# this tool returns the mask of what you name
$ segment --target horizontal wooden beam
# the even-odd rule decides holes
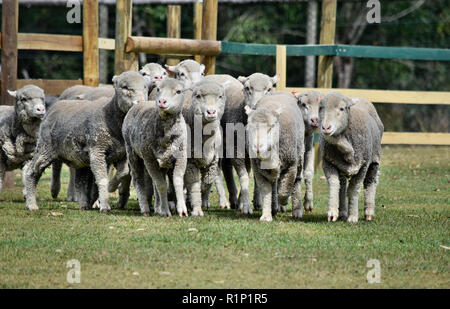
[[[19,33],[18,38],[18,49],[25,50],[46,50],[61,51],[82,52],[82,36],[66,35],[45,34],[23,33]]]
[[[296,88],[288,87],[282,90],[290,92],[294,90],[300,92],[304,92],[308,90],[316,90],[324,93],[325,94],[333,91],[337,91],[348,97],[360,97],[365,98],[373,102],[382,103],[411,104],[427,104],[450,105],[450,92],[417,91],[387,90],[352,89],[326,88]]]
[[[76,80],[54,80],[32,79],[17,79],[17,89],[19,89],[26,85],[31,84],[39,87],[43,89],[45,94],[52,95],[59,95],[66,89],[72,86],[78,85],[82,85],[83,83],[82,79]],[[15,90],[14,88],[10,90]],[[0,83],[1,85],[1,80]]]
[[[384,132],[382,140],[382,144],[400,144],[423,145],[450,145],[450,133],[423,133],[401,132]]]
[[[61,51],[78,52],[82,52],[82,36],[74,35],[43,34],[29,33],[18,33],[18,50],[42,50]],[[115,48],[115,40],[107,38],[99,38],[98,41],[99,49],[114,50]],[[1,48],[1,32],[0,34],[0,50]]]
[[[98,45],[99,49],[110,50],[115,50],[115,39],[103,38],[99,38],[98,41]]]
[[[219,54],[221,50],[221,46],[220,41],[202,40],[180,39],[145,37],[133,37],[128,37],[126,45],[126,52],[160,54],[181,54],[214,56]]]

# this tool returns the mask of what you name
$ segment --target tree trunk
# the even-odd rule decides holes
[[[306,40],[307,45],[316,44],[317,40],[317,20],[318,4],[315,0],[308,3],[307,20],[307,36]],[[305,87],[314,87],[315,82],[316,60],[316,56],[306,56],[305,73]]]
[[[108,6],[104,4],[99,4],[99,36],[102,38],[108,38]],[[99,50],[99,77],[100,83],[107,84],[108,82],[108,50]]]

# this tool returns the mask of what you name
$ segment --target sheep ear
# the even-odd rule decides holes
[[[252,112],[253,114],[253,111],[255,110],[251,109],[247,104],[244,108],[247,115],[250,115]]]
[[[17,91],[15,91],[7,90],[10,96],[11,94],[12,97],[16,97],[17,93]]]
[[[241,76],[240,75],[237,79],[243,84],[248,80],[248,77]]]
[[[205,65],[204,64],[200,64],[200,73],[203,74],[204,74],[205,70]]]
[[[302,94],[298,92],[295,90],[294,90],[291,92],[294,97],[298,100],[300,100],[300,99],[302,95]]]
[[[270,79],[272,80],[272,84],[275,84],[280,80],[280,76],[277,74],[275,75]]]
[[[115,74],[112,79],[112,82],[115,84],[117,82],[118,78],[117,74],[116,76]]]
[[[177,68],[176,66],[172,66],[165,64],[165,66],[166,70],[170,73],[175,73]]]

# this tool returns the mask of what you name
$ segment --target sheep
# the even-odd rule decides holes
[[[64,90],[59,97],[58,100],[77,100],[82,99],[82,96],[86,93],[94,89],[94,87],[83,85],[75,85]]]
[[[174,78],[179,80],[183,83],[185,88],[192,88],[194,84],[198,83],[204,78],[204,74],[205,66],[193,60],[188,59],[180,62],[180,63],[174,66],[170,66],[166,65],[167,71],[174,73]],[[215,185],[219,196],[219,204],[220,208],[224,208],[229,209],[230,205],[227,199],[223,183],[221,170],[219,168],[218,174],[215,181]],[[202,199],[206,204],[202,207],[209,208],[209,199]],[[203,194],[209,194],[205,192],[209,186],[208,185],[204,185],[202,190]]]
[[[303,205],[306,212],[312,212],[313,208],[313,190],[312,185],[314,173],[314,148],[313,146],[314,132],[318,127],[318,117],[319,101],[323,98],[323,94],[314,90],[310,90],[303,93],[292,92],[298,101],[298,105],[302,112],[305,126],[305,144],[304,167],[305,193]]]
[[[160,64],[156,63],[148,63],[139,71],[144,77],[147,80],[149,88],[150,93],[149,98],[149,100],[155,100],[156,98],[156,87],[161,85],[162,81],[169,76],[166,70]]]
[[[262,198],[263,203],[261,221],[272,222],[272,212],[276,213],[279,209],[278,204],[285,206],[288,202],[288,198],[292,196],[292,214],[294,219],[301,219],[302,215],[301,188],[301,177],[304,154],[304,124],[302,114],[298,108],[296,99],[292,95],[281,93],[263,97],[258,103],[255,110],[247,106],[248,122],[247,130],[248,140],[248,149],[252,167]]]
[[[107,164],[117,164],[127,159],[121,130],[123,121],[127,112],[132,106],[148,99],[148,87],[143,77],[137,72],[128,71],[112,78],[115,90],[115,95],[112,99],[104,98],[92,102],[83,100],[77,101],[60,101],[52,107],[40,126],[39,135],[35,152],[31,164],[26,173],[26,205],[29,210],[34,210],[38,209],[35,192],[37,183],[45,168],[55,161],[62,161],[77,169],[76,178],[82,178],[86,176],[85,170],[90,167],[98,189],[100,212],[110,212],[108,185]],[[88,201],[86,193],[79,195],[78,203],[81,209],[90,208],[92,200]]]
[[[202,206],[207,208],[209,204],[209,195],[212,185],[218,177],[218,164],[222,149],[222,133],[220,121],[224,112],[226,97],[225,89],[228,83],[223,86],[206,78],[195,85],[192,91],[192,100],[190,104],[185,104],[183,110],[183,115],[190,132],[188,139],[188,147],[190,147],[190,155],[187,162],[186,174],[184,179],[188,192],[193,210],[191,214],[195,216],[203,216]]]
[[[174,74],[174,78],[180,80],[184,85],[185,89],[189,88],[193,85],[201,80],[204,76],[205,66],[191,59],[187,59],[182,61],[175,66],[165,65],[166,68],[169,72]]]
[[[156,101],[150,101],[134,107],[129,112],[125,118],[122,131],[133,184],[136,190],[142,215],[149,216],[150,210],[149,205],[150,201],[148,195],[149,185],[146,186],[146,173],[150,176],[156,188],[155,205],[155,213],[164,216],[172,216],[168,205],[166,177],[171,169],[177,202],[176,208],[179,216],[188,215],[183,190],[184,183],[183,178],[186,170],[187,160],[187,133],[186,124],[182,114],[184,99],[184,87],[182,82],[168,77],[157,89]]]
[[[376,188],[378,181],[378,171],[381,159],[381,140],[384,128],[372,103],[364,99],[350,99],[337,92],[333,92],[326,95],[319,103],[320,147],[322,155],[323,170],[327,179],[329,189],[328,216],[328,221],[336,221],[340,218],[349,222],[358,222],[358,199],[361,183],[364,187],[364,208],[365,220],[370,221],[374,217]],[[346,195],[348,199],[348,205],[346,201]]]
[[[32,85],[27,85],[15,91],[8,91],[9,94],[14,97],[14,106],[0,106],[0,193],[2,188],[2,184],[6,171],[10,171],[18,168],[22,168],[22,178],[28,166],[33,154],[36,143],[37,135],[40,123],[46,112],[44,91],[39,87]]]
[[[252,74],[247,77],[243,76],[239,76],[238,80],[243,84],[245,105],[253,109],[255,109],[258,102],[262,97],[276,93],[273,89],[274,86],[280,79],[278,75],[271,77],[265,74],[256,72]],[[253,205],[255,209],[261,209],[261,197],[255,180]],[[230,178],[227,182],[231,188],[235,188],[234,182],[234,178]]]
[[[229,75],[208,75],[203,80],[214,81],[222,85],[228,84],[226,88],[226,101],[224,113],[221,122],[223,133],[223,141],[225,152],[222,161],[222,167],[229,193],[229,201],[233,209],[236,209],[245,214],[250,214],[253,212],[250,206],[249,191],[249,178],[250,162],[246,153],[245,140],[245,126],[247,123],[247,115],[244,109],[245,103],[244,99],[243,86],[241,82]],[[238,199],[237,196],[237,190],[234,182],[233,167],[238,175],[241,188]],[[242,132],[239,131],[241,127]]]

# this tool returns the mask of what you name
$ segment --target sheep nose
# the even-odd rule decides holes
[[[155,79],[157,80],[161,80],[164,78],[161,76],[155,76]]]
[[[318,119],[317,117],[313,117],[312,119],[311,117],[311,124],[313,127],[317,127],[318,125]]]
[[[44,114],[45,112],[45,107],[37,107],[36,110],[38,113]]]
[[[160,107],[164,107],[167,102],[167,100],[163,99],[159,99],[159,105]]]
[[[323,128],[324,133],[328,133],[331,129],[331,125],[324,124],[322,127],[322,130]]]
[[[216,114],[216,110],[212,109],[208,109],[207,112],[208,115],[210,116],[214,116]]]

